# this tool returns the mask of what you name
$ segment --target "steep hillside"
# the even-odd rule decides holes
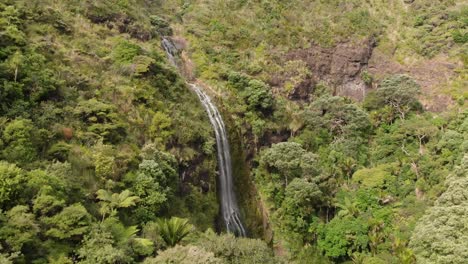
[[[468,216],[465,189],[467,172],[468,134],[468,36],[468,5],[462,0],[371,0],[293,1],[205,0],[115,0],[105,1],[1,0],[0,5],[0,263],[404,263],[464,263],[463,242],[468,235],[465,221]],[[231,146],[235,190],[239,201],[240,215],[247,228],[247,238],[227,234],[220,213],[216,138],[207,114],[187,82],[195,82],[206,91],[222,114]],[[163,37],[175,45],[176,69],[160,43]]]
[[[466,28],[467,6],[461,1],[422,1],[415,1],[270,1],[205,1],[166,1],[160,14],[169,21],[174,29],[174,40],[184,48],[183,58],[192,58],[191,68],[194,76],[203,80],[212,87],[231,116],[249,146],[247,160],[253,168],[259,194],[267,205],[263,215],[270,215],[275,235],[273,241],[278,251],[294,260],[306,263],[321,254],[327,255],[327,261],[342,262],[352,258],[356,261],[382,261],[386,263],[414,262],[418,257],[407,245],[414,227],[425,210],[444,190],[444,180],[466,151],[466,132],[462,123],[466,122],[467,60]],[[459,147],[445,145],[454,136]],[[306,162],[299,158],[302,152],[306,153]],[[307,162],[314,170],[303,168]],[[355,230],[345,231],[349,226],[355,226]]]

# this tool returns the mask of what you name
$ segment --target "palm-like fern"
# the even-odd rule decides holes
[[[108,215],[112,216],[116,214],[118,208],[125,208],[133,206],[138,202],[139,198],[138,196],[132,196],[132,194],[129,190],[125,190],[120,193],[112,193],[106,190],[101,189],[96,192],[97,196],[97,199],[102,200],[101,205],[100,212],[104,219]]]
[[[158,219],[157,223],[158,225],[160,235],[168,246],[173,247],[182,240],[190,233],[192,229],[192,225],[188,221],[187,219],[178,218],[173,216],[170,220],[166,219]]]
[[[343,217],[348,216],[357,217],[360,213],[357,202],[352,202],[347,196],[344,200],[344,203],[338,203],[337,202],[336,207],[340,208],[340,211],[338,212],[338,216]]]

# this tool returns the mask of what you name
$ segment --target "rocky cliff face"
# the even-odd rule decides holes
[[[310,48],[292,51],[286,55],[285,62],[295,60],[300,60],[304,61],[312,74],[293,88],[289,94],[290,99],[307,100],[310,93],[318,82],[324,82],[334,89],[336,95],[347,96],[361,101],[370,87],[364,83],[361,77],[363,70],[367,69],[369,60],[371,57],[375,43],[373,39],[367,39],[359,42],[348,42],[340,43],[335,46],[330,48],[326,48],[313,44]],[[281,80],[274,80],[272,84],[281,84]]]
[[[333,47],[325,48],[314,44],[310,48],[291,51],[284,58],[283,64],[293,61],[300,61],[304,62],[311,74],[294,85],[288,93],[290,100],[310,100],[309,96],[319,82],[323,82],[333,89],[335,95],[350,97],[359,101],[363,100],[367,92],[372,89],[384,78],[393,74],[408,74],[421,85],[422,93],[420,100],[426,110],[437,112],[443,111],[453,103],[450,97],[440,90],[454,76],[454,69],[458,67],[447,58],[441,56],[434,58],[406,64],[400,64],[393,59],[391,55],[387,55],[375,48],[375,42],[372,38],[357,42],[346,42],[340,43]],[[269,83],[274,87],[283,87],[290,76],[286,73],[274,76]],[[363,72],[373,77],[374,83],[366,83],[363,79]]]
[[[379,50],[375,50],[368,63],[368,71],[373,76],[375,81],[377,82],[389,75],[398,74],[406,74],[412,77],[421,87],[422,92],[419,99],[426,110],[434,112],[440,112],[445,110],[454,103],[451,97],[443,92],[443,89],[450,81],[454,77],[456,68],[461,66],[452,62],[446,57],[441,55],[431,59],[424,60],[407,63],[403,65],[395,61],[388,55]]]

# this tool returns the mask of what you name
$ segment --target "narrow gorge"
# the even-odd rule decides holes
[[[215,134],[217,151],[218,167],[218,194],[220,198],[221,212],[222,218],[227,231],[243,237],[247,235],[247,233],[241,221],[239,209],[234,188],[230,147],[225,125],[221,115],[217,108],[208,95],[204,92],[202,87],[194,82],[186,84],[196,93],[200,101],[207,113]],[[166,53],[168,59],[171,64],[178,69],[176,57],[178,53],[177,49],[173,42],[169,39],[164,37],[161,42],[162,47]]]

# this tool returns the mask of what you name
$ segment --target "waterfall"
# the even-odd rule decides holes
[[[215,133],[217,149],[217,155],[219,171],[219,191],[221,207],[221,214],[227,231],[240,236],[246,236],[246,231],[240,219],[239,209],[234,191],[234,188],[232,172],[232,164],[229,144],[225,125],[221,116],[217,108],[210,98],[199,85],[193,83],[189,83],[190,88],[195,92],[208,115],[211,124]],[[171,64],[177,68],[175,57],[178,54],[177,49],[170,39],[163,38],[162,45]]]
[[[209,96],[204,93],[198,85],[194,84],[189,84],[198,96],[208,115],[214,130],[216,139],[219,170],[219,189],[221,200],[221,211],[227,230],[242,236],[246,235],[245,230],[240,220],[238,207],[234,191],[233,190],[232,166],[229,143],[228,142],[225,125],[219,112],[215,105],[212,102]]]
[[[178,51],[176,47],[172,41],[166,38],[163,38],[162,41],[162,46],[165,51],[166,54],[171,65],[177,68],[177,65],[175,57],[177,56]]]

